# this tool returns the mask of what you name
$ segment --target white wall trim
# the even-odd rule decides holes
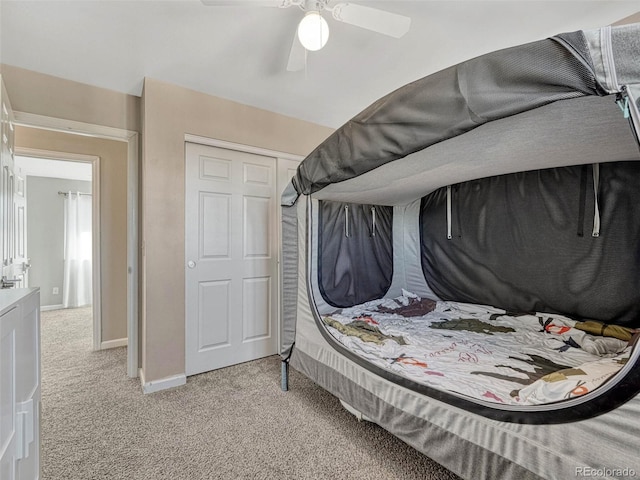
[[[189,134],[185,134],[185,141],[188,142],[217,147],[232,150],[272,157],[290,160],[300,161],[305,158],[304,156],[258,147],[246,145],[205,137]]]
[[[138,132],[129,130],[87,123],[35,114],[26,112],[14,111],[14,124],[70,133],[83,134],[94,137],[98,137],[108,139],[128,140],[131,136],[137,136]]]
[[[186,374],[180,374],[149,382],[145,382],[144,374],[141,368],[139,374],[144,394],[148,394],[180,386],[186,384]]]
[[[129,341],[127,352],[127,372],[129,377],[137,377],[139,362],[139,327],[138,302],[139,298],[138,259],[139,243],[138,239],[139,227],[138,203],[139,167],[139,136],[135,134],[128,137],[127,172],[127,303],[127,337]]]
[[[92,165],[92,246],[93,253],[92,266],[92,301],[93,323],[93,346],[94,350],[100,350],[102,341],[102,293],[101,270],[101,212],[100,173],[100,160],[97,156]]]
[[[100,168],[100,157],[94,155],[78,154],[21,147],[15,147],[15,154],[20,156],[86,163],[90,163],[92,167],[92,289],[93,343],[93,351],[101,350],[102,315],[101,304],[101,243],[100,238],[101,226]]]
[[[100,349],[103,350],[120,347],[127,346],[128,340],[127,338],[119,338],[121,339],[117,339],[106,341],[101,342]]]
[[[139,134],[135,131],[51,117],[24,112],[14,111],[14,124],[30,127],[107,139],[124,141],[128,144],[127,167],[127,309],[127,334],[129,339],[127,353],[127,372],[130,377],[137,377],[139,364],[138,359],[139,328],[138,307],[138,176],[139,154]],[[95,346],[100,346],[99,342]]]
[[[89,163],[99,158],[98,156],[92,155],[81,154],[52,151],[22,147],[15,147],[15,155],[18,156],[40,158],[63,161],[72,161]]]
[[[62,304],[59,304],[55,305],[41,306],[40,309],[41,312],[48,311],[52,311],[57,310],[64,309],[64,306]]]

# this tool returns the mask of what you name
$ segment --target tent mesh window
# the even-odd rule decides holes
[[[440,188],[422,199],[420,220],[423,273],[430,287],[443,299],[491,305],[513,311],[533,311],[558,313],[636,328],[640,326],[640,228],[640,162],[615,162],[599,164],[548,169],[486,178],[453,185],[450,190],[451,213],[450,218],[451,239],[447,239],[447,187]]]
[[[320,291],[325,301],[335,307],[348,307],[383,297],[391,285],[393,270],[392,224],[393,212],[392,207],[376,205],[366,205],[327,201],[320,201],[319,207],[318,283]]]

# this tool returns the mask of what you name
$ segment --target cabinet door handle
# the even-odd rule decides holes
[[[28,400],[17,404],[16,423],[16,434],[17,446],[16,459],[22,459],[29,456],[29,446],[34,440],[34,403],[32,398]]]

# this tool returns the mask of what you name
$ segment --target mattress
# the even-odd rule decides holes
[[[598,388],[619,371],[628,360],[631,350],[625,331],[611,333],[622,337],[595,335],[588,332],[590,323],[581,322],[559,315],[535,312],[510,312],[489,306],[424,299],[404,290],[402,296],[394,299],[383,299],[336,311],[322,317],[329,333],[344,346],[366,361],[420,384],[480,400],[511,405],[535,405],[552,403],[583,395]]]

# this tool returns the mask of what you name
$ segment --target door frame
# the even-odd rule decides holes
[[[101,277],[101,248],[100,233],[101,211],[100,204],[101,200],[100,191],[100,157],[93,155],[78,154],[21,147],[15,147],[14,152],[16,156],[39,158],[47,160],[53,160],[86,163],[91,164],[92,168],[92,290],[93,342],[93,350],[100,350],[102,342],[102,325],[101,294],[102,290]]]
[[[138,269],[138,196],[139,148],[139,133],[135,131],[69,120],[18,111],[14,111],[14,124],[23,126],[106,139],[111,140],[124,141],[127,145],[127,313],[127,375],[132,378],[138,377],[139,361],[139,335],[138,290],[139,276]]]
[[[276,159],[276,200],[279,206],[279,199],[282,192],[278,188],[277,183],[280,160],[292,160],[298,162],[302,161],[305,157],[304,156],[278,151],[266,148],[247,145],[206,137],[190,134],[185,134],[184,138],[185,144],[185,163],[186,161],[186,143],[191,143],[221,148],[240,152],[260,155]],[[276,208],[277,213],[276,220],[277,224],[275,240],[278,246],[276,264],[277,262],[277,294],[276,296],[278,304],[276,309],[277,313],[276,324],[277,338],[276,336],[277,345],[281,344],[280,334],[282,317],[281,261],[282,253],[281,225],[281,208]],[[185,340],[187,327],[186,316],[186,301],[185,304]],[[186,250],[187,246],[185,241],[185,250],[182,257],[186,259]],[[187,353],[186,340],[185,341],[185,362]],[[187,218],[186,206],[185,204],[185,218]],[[186,296],[186,279],[185,281],[185,298]]]

